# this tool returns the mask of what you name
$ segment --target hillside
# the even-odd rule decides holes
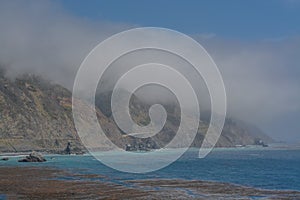
[[[1,111],[0,116],[0,151],[4,152],[37,150],[40,151],[57,151],[65,149],[68,142],[72,142],[75,147],[81,148],[80,142],[73,124],[71,109],[71,93],[63,87],[57,85],[53,85],[46,81],[34,76],[24,76],[13,81],[5,78],[2,76],[0,79],[0,107]]]
[[[35,150],[59,153],[63,153],[69,141],[73,152],[80,152],[84,149],[76,132],[72,118],[71,97],[71,92],[59,85],[54,84],[32,75],[25,75],[14,80],[6,79],[2,72],[0,75],[0,152],[18,152]],[[176,132],[180,118],[177,106],[166,105],[168,116],[166,125],[161,132],[152,138],[140,139],[136,139],[123,133],[119,129],[114,122],[111,116],[109,102],[109,93],[102,93],[97,95],[96,102],[98,119],[100,123],[105,131],[107,136],[116,144],[125,149],[129,144],[134,149],[138,149],[142,146],[151,149],[160,148],[169,142],[173,137]],[[222,147],[231,147],[240,144],[253,144],[256,138],[270,141],[271,139],[256,128],[250,128],[243,123],[237,123],[231,119],[227,119],[221,138],[218,142],[217,146]],[[133,96],[130,107],[131,114],[134,120],[139,124],[145,125],[149,122],[148,113],[149,105],[143,103],[137,97]],[[194,142],[193,146],[200,146],[204,137],[208,122],[202,121],[200,124],[198,134]]]
[[[260,129],[253,125],[247,123],[240,120],[236,120],[231,118],[227,118],[221,135],[216,145],[218,147],[234,147],[237,145],[250,145],[254,144],[257,139],[261,140],[267,143],[273,142],[273,139],[267,135],[263,133]],[[162,131],[151,139],[159,146],[163,146],[169,143],[176,133],[180,122],[180,108],[177,103],[167,104],[159,101],[155,102],[163,105],[168,115],[167,118],[166,123]],[[146,104],[133,94],[130,103],[130,113],[134,121],[141,126],[149,124],[150,119],[148,115],[148,111],[151,105]],[[112,120],[110,105],[110,100],[111,92],[107,92],[96,95],[96,106],[101,110],[106,117]],[[209,119],[210,115],[205,112],[201,114],[203,117],[199,123],[198,133],[193,143],[192,147],[200,147],[208,127],[209,123]]]

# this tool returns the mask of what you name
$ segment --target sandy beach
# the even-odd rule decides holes
[[[254,199],[252,198],[261,199],[300,199],[300,192],[294,191],[262,190],[225,183],[202,181],[153,179],[149,180],[138,180],[126,181],[131,186],[117,184],[107,181],[103,181],[103,176],[93,174],[83,175],[73,174],[67,171],[43,167],[0,167],[0,197],[11,199]],[[69,177],[67,180],[61,177]]]

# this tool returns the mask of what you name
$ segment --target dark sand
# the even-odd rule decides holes
[[[142,180],[126,181],[130,185],[135,187],[128,187],[103,181],[104,176],[89,174],[91,175],[84,175],[72,174],[65,171],[49,168],[17,167],[0,167],[0,199],[3,193],[9,199],[251,199],[255,198],[272,199],[300,199],[300,192],[292,191],[281,191],[263,190],[251,188],[225,183],[202,181],[174,180],[162,180],[158,179],[152,180]],[[68,180],[58,179],[62,177],[71,177],[73,180]]]

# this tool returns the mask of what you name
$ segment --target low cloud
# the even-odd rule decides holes
[[[212,56],[219,67],[224,79],[227,90],[229,107],[231,113],[244,118],[253,117],[252,121],[267,121],[282,114],[296,110],[300,111],[300,79],[299,81],[300,69],[298,68],[300,61],[298,54],[300,49],[300,38],[291,38],[278,41],[266,41],[246,43],[241,43],[237,41],[204,41],[204,44]]]
[[[65,11],[60,5],[52,2],[42,1],[27,2],[23,1],[0,1],[0,64],[8,69],[8,75],[14,77],[23,73],[33,73],[42,75],[49,79],[61,84],[70,89],[72,88],[74,78],[81,63],[85,57],[98,43],[111,35],[120,31],[135,27],[136,25],[107,22],[92,21],[74,16]],[[206,48],[217,64],[223,76],[227,92],[229,115],[263,126],[267,124],[272,124],[272,120],[277,119],[289,112],[300,112],[300,71],[299,67],[300,59],[299,53],[300,49],[300,37],[274,39],[246,42],[226,39],[214,34],[201,34],[192,36]]]
[[[72,88],[74,78],[77,70],[85,57],[94,46],[104,39],[115,33],[129,28],[130,26],[125,24],[109,23],[104,21],[100,22],[93,22],[70,15],[58,4],[48,1],[0,1],[0,25],[1,29],[0,36],[0,64],[8,69],[8,75],[14,77],[23,73],[34,73],[42,75],[67,87]]]

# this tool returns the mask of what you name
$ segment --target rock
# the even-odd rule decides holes
[[[127,151],[131,151],[131,146],[132,145],[128,144],[127,143],[125,151],[126,150]]]
[[[25,156],[27,157],[19,160],[17,161],[19,162],[45,162],[46,160],[41,154],[36,152],[31,152],[29,156]]]
[[[65,150],[66,155],[67,154],[71,154],[71,143],[69,141]]]
[[[264,147],[268,147],[268,145],[264,143],[264,141],[258,138],[256,138],[254,142],[254,145],[258,145]]]
[[[8,161],[10,159],[7,157],[5,157],[0,160],[4,161]]]

